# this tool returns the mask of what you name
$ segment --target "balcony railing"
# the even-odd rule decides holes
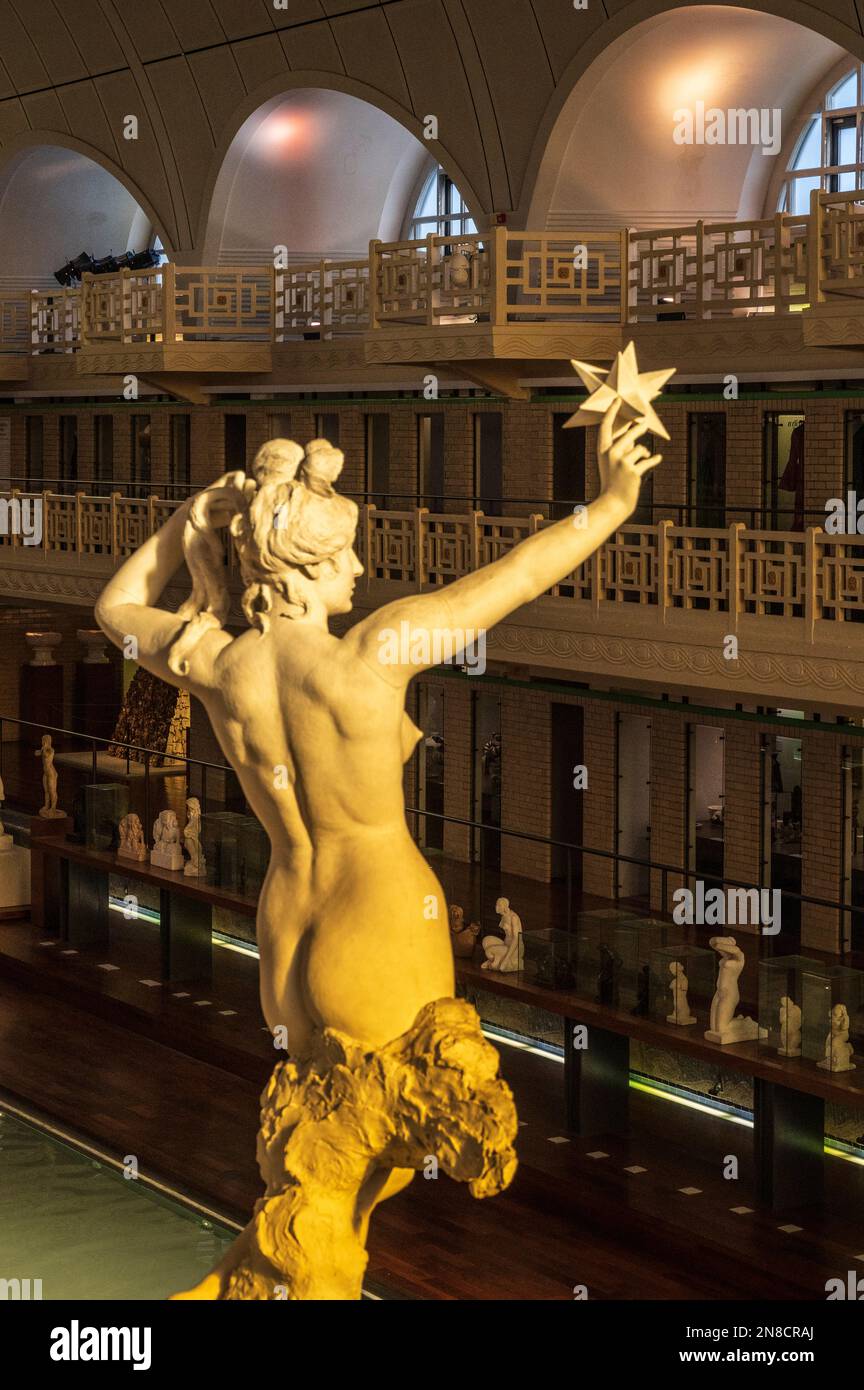
[[[367,258],[346,262],[323,261],[290,267],[163,267],[98,276],[86,275],[80,288],[0,298],[0,352],[58,353],[99,345],[243,341],[278,343],[370,332],[397,326],[484,323],[497,327],[534,324],[655,322],[671,316],[697,320],[794,313],[835,295],[860,296],[864,291],[864,189],[846,193],[813,192],[809,215],[777,214],[770,218],[644,230],[548,232],[497,227],[485,233],[389,243],[372,241]]]
[[[864,619],[864,543],[853,537],[829,535],[816,526],[797,533],[748,529],[741,521],[718,529],[679,526],[667,520],[651,525],[626,524],[584,564],[549,590],[546,598],[591,606],[626,605],[730,615],[856,621]],[[397,512],[362,504],[356,544],[370,584],[384,581],[415,590],[434,590],[504,555],[524,538],[554,523],[537,513],[524,516],[489,516],[480,511],[454,514],[431,512],[423,506]],[[0,555],[14,548],[22,553],[121,559],[135,552],[179,504],[166,498],[23,492],[16,489],[0,494]]]

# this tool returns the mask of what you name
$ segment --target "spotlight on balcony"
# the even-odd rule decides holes
[[[138,252],[127,253],[128,267],[133,270],[142,270],[156,268],[161,264],[161,253],[152,247]]]
[[[92,271],[95,264],[92,257],[87,252],[82,252],[54,273],[55,279],[66,288],[79,282],[84,272]]]

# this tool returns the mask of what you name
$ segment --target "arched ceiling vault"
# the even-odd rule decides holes
[[[478,212],[509,211],[517,224],[526,218],[543,152],[577,79],[611,42],[643,19],[679,7],[657,0],[592,0],[586,10],[575,10],[567,0],[292,0],[281,10],[270,0],[149,0],[145,6],[104,0],[0,0],[0,162],[39,132],[44,143],[85,147],[122,171],[176,253],[188,260],[201,253],[201,235],[220,160],[259,92],[271,95],[282,86],[315,86],[314,75],[326,75],[327,83],[357,96],[356,83],[416,135],[427,115],[438,117],[440,143],[429,142],[430,153],[457,169]],[[795,21],[864,58],[864,38],[855,0],[777,0],[757,4],[748,7]],[[124,117],[137,116],[138,139],[124,140]]]

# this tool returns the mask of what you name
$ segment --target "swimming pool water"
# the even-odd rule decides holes
[[[41,1282],[41,1297],[46,1300],[78,1299],[109,1300],[163,1299],[198,1282],[215,1264],[237,1233],[226,1227],[122,1174],[30,1123],[3,1111],[0,1101],[0,1280],[20,1279]],[[0,1299],[7,1286],[0,1284]]]

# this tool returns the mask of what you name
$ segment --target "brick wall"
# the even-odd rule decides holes
[[[192,417],[192,480],[201,484],[224,471],[224,415],[240,413],[247,417],[246,450],[248,467],[261,444],[273,434],[273,415],[288,417],[292,437],[305,444],[316,432],[316,416],[325,412],[339,417],[340,444],[346,455],[345,490],[361,491],[365,484],[365,415],[376,411],[390,414],[391,492],[413,494],[417,485],[417,415],[441,411],[445,420],[444,449],[445,493],[448,510],[465,510],[474,490],[474,419],[489,411],[502,414],[502,462],[504,499],[514,499],[507,511],[523,515],[551,496],[553,475],[553,414],[576,404],[560,400],[500,401],[459,395],[434,401],[367,398],[359,401],[250,401],[202,406],[156,404],[119,405],[110,397],[104,405],[79,407],[73,399],[61,408],[43,409],[45,477],[56,477],[59,470],[59,413],[78,414],[79,476],[83,483],[93,476],[93,416],[106,413],[114,417],[114,473],[118,479],[130,476],[131,416],[135,411],[151,415],[153,483],[167,480],[170,454],[169,415],[179,411]],[[743,521],[749,509],[761,507],[765,417],[768,412],[803,413],[806,417],[806,510],[821,514],[829,497],[843,495],[845,412],[864,409],[864,394],[852,397],[778,395],[739,400],[667,399],[659,407],[672,438],[661,445],[664,460],[654,475],[654,501],[674,506],[686,503],[689,417],[710,411],[726,415],[726,491],[728,508],[740,507]],[[26,414],[39,412],[38,401],[29,406],[0,412],[11,413],[13,473],[24,473],[26,453]],[[596,427],[586,433],[586,479],[588,496],[596,496],[599,484],[596,462]]]

